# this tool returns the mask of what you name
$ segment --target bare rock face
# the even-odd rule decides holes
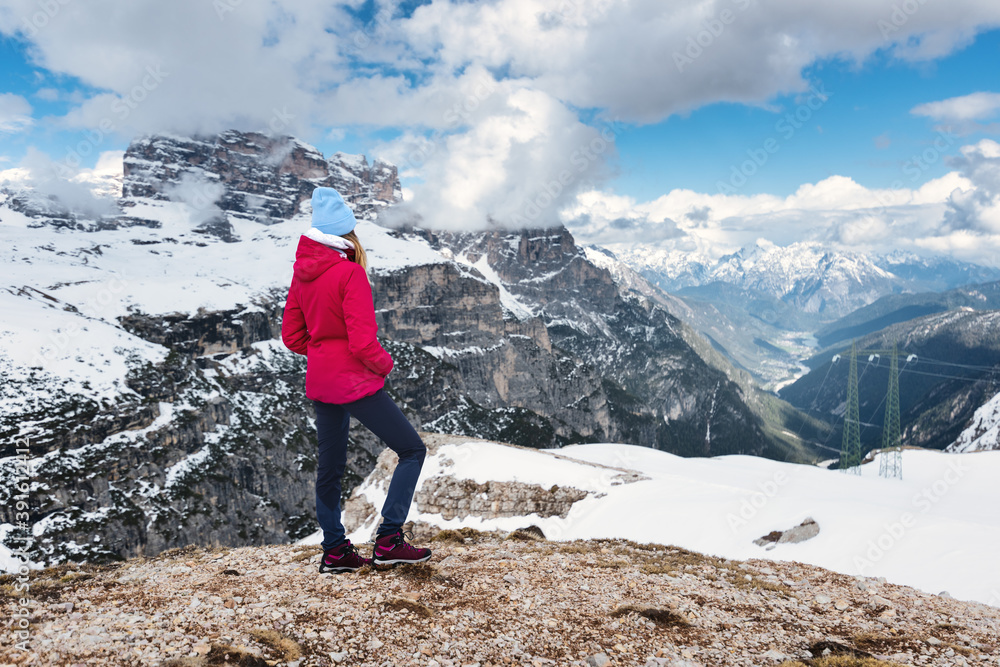
[[[425,428],[545,447],[581,439],[610,438],[615,432],[601,375],[581,361],[552,348],[542,317],[516,318],[505,312],[497,287],[467,274],[453,263],[409,267],[400,271],[373,274],[379,332],[392,341],[390,353],[402,356],[416,373],[390,375],[389,384],[409,405],[425,416]],[[488,425],[498,420],[511,422],[506,433]],[[499,410],[509,411],[504,415],[487,416]]]
[[[652,300],[623,295],[610,272],[592,263],[564,226],[551,229],[493,230],[471,234],[414,229],[408,230],[476,273],[486,269],[519,306],[518,320],[541,320],[549,344],[567,357],[583,362],[582,372],[559,376],[561,380],[591,371],[602,377],[600,389],[578,393],[583,396],[599,396],[607,406],[606,436],[616,442],[635,442],[683,455],[751,454],[780,456],[751,408],[741,388],[721,371],[711,367],[683,337],[681,322]]]
[[[395,166],[379,161],[369,166],[366,157],[337,153],[327,159],[316,149],[291,137],[227,131],[215,136],[197,137],[151,136],[132,142],[124,157],[123,206],[127,207],[135,197],[184,201],[194,208],[210,214],[218,209],[236,217],[267,223],[288,218],[302,211],[302,204],[309,201],[314,187],[324,186],[336,188],[352,206],[359,217],[372,218],[379,208],[401,199],[401,191]]]
[[[807,517],[801,524],[792,528],[782,531],[773,531],[769,534],[755,540],[753,543],[759,546],[772,547],[776,544],[785,543],[797,543],[805,541],[818,535],[820,531],[818,523],[811,517]]]
[[[591,492],[572,487],[555,485],[547,487],[514,481],[488,481],[481,483],[453,475],[448,470],[455,463],[446,458],[442,462],[443,472],[427,479],[417,488],[414,498],[417,512],[421,514],[440,515],[442,521],[472,517],[483,519],[494,519],[536,515],[543,518],[557,516],[565,519],[575,503],[591,495]],[[381,508],[371,505],[362,487],[357,487],[344,505],[342,519],[348,533],[370,524],[374,531]],[[386,450],[380,454],[375,468],[366,479],[364,487],[386,492],[398,459],[392,451]],[[468,437],[422,432],[421,436],[428,450],[428,457],[436,456],[441,446],[466,443],[477,440]],[[608,468],[594,464],[583,464],[591,465],[610,475],[610,482],[615,485],[635,482],[647,478],[634,472]],[[429,536],[437,530],[425,522],[417,522],[415,534]]]
[[[480,484],[470,480],[457,480],[453,478],[437,478],[426,481],[415,498],[420,512],[440,514],[445,521],[454,518],[463,519],[471,515],[486,518],[495,518],[521,516],[536,514],[541,517],[559,516],[565,519],[573,503],[586,497],[587,493],[575,488],[554,486],[547,489],[540,485],[515,482],[488,482]]]

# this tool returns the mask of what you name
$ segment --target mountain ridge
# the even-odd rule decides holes
[[[717,282],[733,285],[782,300],[806,313],[828,320],[836,319],[885,295],[903,291],[940,291],[966,284],[1000,279],[1000,269],[965,263],[938,257],[927,258],[900,252],[881,254],[831,250],[818,242],[806,241],[780,246],[763,239],[717,259],[677,250],[609,244],[609,248],[624,261],[665,291],[672,292]]]
[[[9,441],[27,436],[40,475],[50,480],[31,514],[39,532],[33,557],[40,562],[114,559],[204,540],[212,544],[259,544],[297,539],[314,528],[310,474],[315,466],[309,404],[302,391],[304,360],[284,349],[276,338],[296,240],[308,226],[307,192],[316,184],[349,181],[360,189],[348,193],[372,262],[376,315],[384,343],[398,362],[386,388],[417,426],[548,447],[599,440],[626,440],[690,454],[751,453],[808,460],[814,457],[802,439],[782,434],[792,407],[778,406],[776,426],[764,428],[768,412],[720,367],[706,362],[667,311],[622,293],[608,272],[589,263],[565,229],[485,232],[471,236],[383,228],[371,222],[399,193],[396,171],[343,155],[322,158],[296,140],[226,133],[214,139],[143,138],[128,152],[120,216],[51,215],[18,194],[0,204],[0,218],[10,235],[3,260],[19,267],[19,282],[0,292],[0,301],[19,316],[5,321],[1,429]],[[372,469],[383,443],[357,427],[353,432],[344,489],[349,491]],[[0,476],[10,482],[17,471],[5,465]],[[0,517],[12,523],[9,507]]]

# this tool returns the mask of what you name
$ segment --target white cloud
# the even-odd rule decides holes
[[[947,4],[927,3],[897,18],[898,1],[847,0],[839,3],[803,3],[798,0],[714,0],[665,3],[661,0],[575,0],[559,2],[540,0],[503,0],[486,4],[436,0],[417,9],[400,27],[398,38],[408,44],[416,55],[455,68],[474,61],[495,68],[508,68],[512,76],[527,78],[560,99],[579,107],[604,109],[610,115],[646,123],[717,101],[764,104],[777,93],[802,91],[808,88],[801,71],[817,59],[842,56],[860,61],[880,48],[912,61],[937,57],[967,43],[979,28],[1000,24],[1000,5],[990,0],[957,0]],[[887,31],[880,22],[892,25]]]
[[[889,251],[894,249],[931,250],[966,260],[1000,267],[1000,144],[987,140],[961,148],[962,157],[952,161],[957,170],[912,189],[869,189],[844,176],[834,176],[813,184],[804,184],[790,196],[707,194],[678,189],[647,203],[598,191],[583,192],[562,214],[564,222],[581,241],[604,244],[637,242],[697,252],[715,258],[763,238],[782,246],[801,241],[817,241],[844,249]],[[616,231],[625,226],[621,221],[630,221],[628,236],[617,238]]]
[[[985,120],[995,117],[1000,111],[1000,93],[986,92],[977,92],[971,94],[918,105],[911,110],[911,114],[929,117],[934,120],[941,121],[964,121]]]
[[[952,159],[950,163],[967,175],[969,183],[966,187],[956,189],[949,195],[946,222],[951,230],[995,235],[1000,234],[1000,144],[992,140],[984,139],[976,144],[961,147],[961,156]]]
[[[57,88],[47,87],[45,88],[41,88],[35,91],[34,96],[44,101],[58,101],[60,94]]]
[[[33,126],[32,109],[30,104],[24,97],[9,93],[0,93],[0,133],[17,133]]]
[[[394,159],[404,172],[419,172],[422,181],[412,187],[412,195],[405,204],[390,211],[389,222],[411,222],[418,216],[428,226],[453,229],[469,226],[469,221],[486,221],[504,226],[543,227],[558,223],[558,211],[582,188],[600,177],[607,156],[614,152],[615,129],[612,125],[599,130],[584,124],[564,105],[541,91],[504,84],[490,94],[490,111],[477,118],[468,131],[422,135],[407,135],[380,148],[380,153]]]
[[[89,216],[96,217],[119,213],[114,199],[94,194],[95,184],[88,176],[88,172],[84,172],[69,170],[65,164],[55,162],[48,156],[34,148],[29,148],[20,165],[20,170],[7,170],[16,174],[17,185],[27,186],[50,199],[55,207],[67,211],[82,213]]]
[[[837,3],[804,3],[799,0],[500,0],[485,2],[433,0],[401,19],[396,0],[382,0],[376,22],[361,27],[346,6],[315,1],[261,3],[178,0],[168,3],[103,0],[54,4],[55,13],[37,22],[38,0],[0,0],[0,33],[27,38],[35,64],[56,75],[66,75],[97,91],[54,124],[129,137],[142,132],[212,133],[229,127],[321,136],[330,130],[394,128],[403,136],[379,149],[404,155],[422,145],[433,153],[400,166],[422,182],[413,186],[412,208],[427,219],[448,220],[452,227],[518,220],[546,199],[546,190],[601,131],[583,123],[577,109],[626,122],[652,122],[711,103],[726,101],[766,106],[778,94],[806,91],[805,68],[818,60],[837,57],[860,62],[878,50],[909,61],[936,58],[966,44],[977,32],[1000,24],[1000,4],[992,0],[953,0],[948,3],[915,3],[916,11],[901,14],[898,0],[847,0]],[[610,148],[580,172],[537,215],[539,223],[554,219],[552,211],[589,180],[600,176]],[[481,99],[475,87],[496,80],[495,92]]]

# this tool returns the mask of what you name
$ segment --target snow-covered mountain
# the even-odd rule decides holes
[[[732,285],[781,300],[807,313],[813,313],[825,320],[836,319],[887,294],[902,292],[939,291],[971,283],[1000,279],[1000,269],[978,266],[937,257],[925,258],[909,253],[898,252],[887,255],[837,251],[816,242],[799,242],[783,247],[762,239],[737,251],[714,260],[702,255],[652,246],[608,245],[617,256],[664,290],[684,294],[685,288],[712,286],[715,282]],[[699,291],[699,298],[712,298],[704,291]]]
[[[947,449],[946,451],[960,453],[1000,450],[1000,392],[976,410],[969,425]]]
[[[311,476],[315,460],[310,405],[303,395],[304,361],[276,341],[296,243],[308,224],[308,197],[315,185],[333,185],[344,191],[362,219],[358,231],[369,252],[380,332],[397,365],[387,385],[412,420],[427,429],[544,447],[591,441],[625,441],[689,455],[740,453],[809,459],[801,441],[762,417],[776,412],[721,364],[708,364],[681,322],[653,301],[620,289],[608,272],[592,263],[565,229],[440,233],[419,229],[389,230],[371,221],[399,197],[395,167],[339,154],[329,158],[295,139],[227,132],[212,138],[152,137],[135,142],[125,154],[121,196],[93,210],[75,209],[36,190],[7,187],[0,201],[0,261],[9,268],[0,296],[7,317],[0,326],[0,429],[4,444],[0,472],[8,498],[20,473],[13,455],[15,442],[28,442],[34,471],[32,520],[37,561],[108,559],[191,543],[250,544],[287,541],[313,530]],[[384,445],[361,428],[352,434],[347,489],[367,475]],[[14,506],[7,502],[0,516],[10,532]]]

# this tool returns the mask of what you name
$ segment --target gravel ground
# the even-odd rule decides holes
[[[954,600],[867,578],[855,578],[796,563],[726,561],[672,547],[607,540],[561,542],[447,531],[434,539],[434,558],[426,564],[341,575],[318,575],[319,548],[290,545],[206,550],[191,547],[112,566],[63,566],[31,574],[27,652],[18,647],[9,628],[4,631],[0,663],[12,665],[310,665],[480,667],[507,665],[653,666],[870,665],[1000,665],[1000,608]],[[2,580],[4,617],[14,619],[20,608],[14,577]]]

